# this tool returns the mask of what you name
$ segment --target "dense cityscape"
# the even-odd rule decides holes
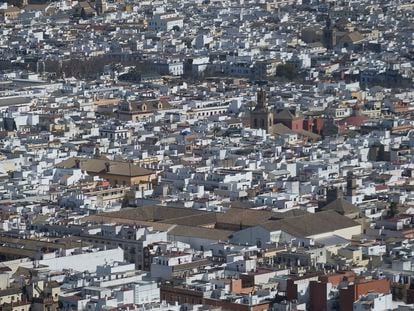
[[[414,1],[407,0],[7,0],[0,5],[0,311],[108,310],[149,311],[315,311],[414,310]]]

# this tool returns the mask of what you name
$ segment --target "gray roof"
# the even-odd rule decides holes
[[[295,132],[283,124],[281,123],[277,123],[272,126],[270,132],[274,135],[292,134],[295,134]]]
[[[27,104],[31,102],[31,98],[27,97],[10,97],[8,98],[0,98],[0,106],[5,107],[5,106],[9,106],[18,105]]]
[[[276,114],[275,119],[284,120],[292,120],[296,117],[287,109],[283,109],[283,110]]]
[[[310,213],[305,215],[287,218],[279,220],[266,222],[260,225],[264,228],[270,231],[276,231],[280,230],[288,233],[294,236],[301,237],[307,237],[320,234],[327,233],[342,229],[354,227],[360,225],[359,223],[337,213],[333,211],[324,211],[317,213]]]
[[[350,243],[349,241],[339,236],[335,235],[331,235],[329,236],[315,239],[315,243],[318,244],[320,244],[326,246],[332,246],[348,244]]]
[[[234,232],[225,230],[215,229],[200,227],[196,227],[180,225],[177,225],[167,233],[170,235],[189,237],[197,237],[199,238],[219,241],[226,241],[230,238],[228,237]]]
[[[352,214],[359,213],[359,208],[354,205],[346,200],[342,198],[339,198],[335,200],[326,205],[320,209],[322,211],[326,211],[331,210],[341,214],[342,215],[347,215]]]

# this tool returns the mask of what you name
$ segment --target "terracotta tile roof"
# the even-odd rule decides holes
[[[339,121],[338,120],[338,124],[340,127],[353,126],[360,127],[367,119],[368,121],[368,117],[360,115],[356,115],[358,116],[351,116],[346,118]]]

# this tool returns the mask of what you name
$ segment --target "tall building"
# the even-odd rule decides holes
[[[250,120],[251,128],[260,129],[265,129],[266,131],[270,130],[274,123],[274,117],[273,112],[269,110],[267,106],[267,102],[266,93],[264,90],[259,90],[257,94],[257,104],[255,108],[251,112],[250,116]]]
[[[346,181],[347,183],[346,189],[347,191],[347,196],[351,198],[355,196],[356,194],[357,186],[356,179],[353,173],[352,172],[348,172]]]
[[[332,24],[331,18],[328,16],[326,20],[326,25],[324,29],[323,30],[323,39],[322,39],[324,46],[328,49],[332,49],[335,47],[336,43],[336,30],[334,26]]]
[[[107,8],[107,5],[106,0],[96,0],[96,3],[95,8],[98,15],[101,15],[106,12]]]

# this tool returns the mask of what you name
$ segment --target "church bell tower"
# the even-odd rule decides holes
[[[258,129],[264,129],[268,132],[272,126],[274,122],[273,118],[274,118],[273,114],[267,106],[267,96],[265,90],[259,90],[257,93],[257,102],[256,106],[250,114],[250,122],[251,128]]]

